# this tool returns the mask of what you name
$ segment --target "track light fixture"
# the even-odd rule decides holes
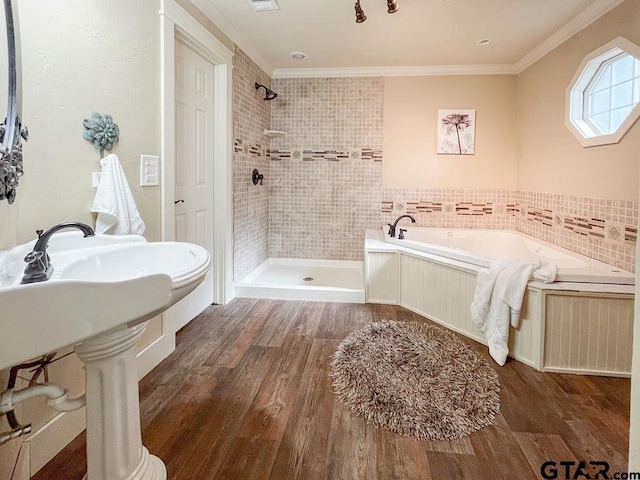
[[[367,18],[364,13],[362,9],[360,4],[360,0],[356,0],[355,8],[356,16],[356,23],[363,23],[366,19]]]
[[[367,18],[360,4],[360,0],[356,0],[355,7],[356,23],[363,23]],[[397,0],[387,0],[388,13],[392,14],[399,10],[399,5]]]

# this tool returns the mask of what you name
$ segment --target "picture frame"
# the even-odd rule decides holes
[[[437,154],[448,155],[471,155],[475,154],[475,130],[476,110],[462,109],[439,109],[437,123]]]

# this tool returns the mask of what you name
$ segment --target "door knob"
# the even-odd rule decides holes
[[[179,200],[174,201],[174,204],[183,203],[184,203],[184,200],[183,199],[179,199]]]

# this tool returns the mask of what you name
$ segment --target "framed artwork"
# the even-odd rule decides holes
[[[438,111],[438,117],[437,154],[466,155],[473,155],[475,151],[475,110],[448,110],[442,109]]]

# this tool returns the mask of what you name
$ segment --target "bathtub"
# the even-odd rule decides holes
[[[404,240],[388,237],[387,228],[383,228],[383,241],[406,248],[464,262],[483,267],[488,267],[491,260],[501,258],[516,258],[548,260],[554,262],[558,266],[557,282],[624,284],[631,285],[635,282],[635,274],[534,238],[520,232],[495,230],[404,227],[406,231]]]
[[[365,297],[363,261],[342,261],[326,260],[269,258],[235,285],[235,293],[237,297],[335,302],[364,303]]]
[[[552,260],[560,267],[557,281],[548,284],[532,281],[527,286],[517,328],[509,327],[509,356],[541,371],[630,377],[633,346],[634,296],[633,274],[518,233],[509,231],[414,228],[408,228],[406,240],[391,239],[386,234],[387,229],[366,231],[364,245],[366,303],[392,304],[400,305],[450,329],[486,345],[485,339],[472,322],[470,312],[479,273],[492,259],[500,257],[541,258]]]

